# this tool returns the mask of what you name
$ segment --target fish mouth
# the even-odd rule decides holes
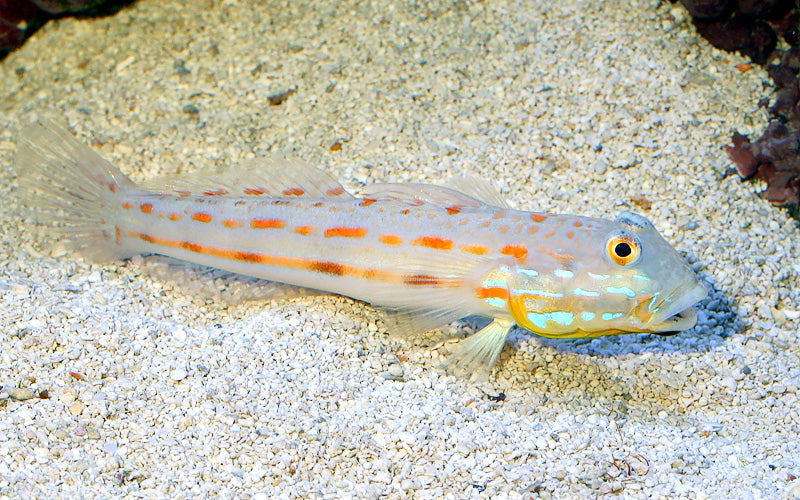
[[[681,331],[689,329],[696,325],[697,321],[697,314],[694,309],[694,305],[707,296],[707,290],[697,282],[690,290],[678,295],[678,300],[670,302],[663,312],[654,317],[652,326],[649,328],[652,333],[663,335],[673,335]],[[669,302],[668,298],[665,302]]]

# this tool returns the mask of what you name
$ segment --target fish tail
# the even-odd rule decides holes
[[[137,190],[135,184],[117,168],[102,158],[91,149],[74,138],[68,131],[46,122],[37,122],[23,131],[18,148],[15,165],[19,186],[17,194],[23,207],[28,209],[31,219],[38,224],[43,239],[57,242],[57,246],[76,251],[85,257],[95,261],[106,261],[130,256],[137,253],[121,244],[117,222],[120,216],[120,198]]]

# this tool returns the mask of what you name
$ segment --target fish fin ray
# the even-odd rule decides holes
[[[120,196],[136,192],[138,187],[117,168],[75,137],[65,129],[48,121],[37,121],[22,132],[14,164],[19,186],[15,194],[37,224],[42,239],[63,249],[80,253],[84,257],[97,263],[135,255],[134,250],[118,242],[115,236]]]
[[[366,186],[360,196],[380,200],[393,200],[415,205],[423,202],[442,207],[457,206],[464,208],[480,208],[484,206],[483,202],[468,195],[451,188],[432,184],[418,183],[403,184],[397,183],[379,183]]]
[[[277,155],[269,155],[262,158],[251,160],[239,166],[226,168],[221,170],[201,170],[190,174],[165,176],[145,182],[140,186],[153,192],[165,194],[184,194],[218,196],[251,196],[255,198],[261,196],[274,198],[297,197],[326,198],[354,198],[339,182],[326,172],[296,159],[290,159]]]
[[[511,207],[508,202],[493,183],[470,173],[465,173],[449,179],[446,183],[447,187],[462,193],[491,206],[507,209]]]
[[[487,325],[474,334],[458,342],[453,348],[447,348],[452,352],[445,365],[446,370],[454,375],[468,377],[475,373],[488,373],[493,366],[504,347],[509,334],[515,323],[511,320],[495,318]]]

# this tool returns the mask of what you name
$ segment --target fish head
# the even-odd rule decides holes
[[[552,259],[531,259],[530,265],[518,265],[512,281],[509,304],[512,315],[520,326],[544,336],[566,338],[576,338],[629,333],[652,333],[668,335],[694,327],[698,318],[692,306],[707,296],[707,291],[681,256],[658,232],[647,218],[626,211],[615,221],[592,220],[584,225],[591,228],[570,240],[570,247],[560,252],[570,258]]]

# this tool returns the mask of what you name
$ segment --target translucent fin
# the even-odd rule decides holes
[[[340,183],[327,173],[317,168],[298,161],[275,156],[253,160],[237,167],[233,167],[218,171],[201,171],[190,174],[163,177],[149,181],[140,186],[152,192],[175,194],[173,193],[215,196],[236,196],[296,197],[301,196],[317,198],[330,197],[353,198]]]
[[[215,268],[193,264],[167,257],[154,255],[146,258],[136,269],[159,281],[169,284],[184,293],[194,294],[223,302],[228,305],[236,305],[247,301],[282,300],[304,296],[321,295],[325,292],[237,274]]]
[[[465,317],[471,313],[457,307],[453,309],[444,309],[440,310],[430,309],[407,309],[403,310],[387,309],[381,309],[384,321],[386,322],[389,333],[394,336],[405,338],[416,336],[444,326]]]
[[[390,183],[379,183],[366,186],[362,196],[366,198],[383,199],[390,199],[404,202],[415,205],[421,202],[430,203],[437,206],[445,207],[457,205],[462,208],[480,208],[485,204],[477,199],[450,188],[431,184],[413,183],[408,184]]]
[[[510,331],[516,323],[512,321],[499,319],[494,319],[492,322],[474,334],[459,342],[451,350],[451,355],[446,364],[447,370],[455,375],[462,376],[469,376],[474,373],[482,372],[488,373],[496,361],[504,346]]]
[[[490,258],[468,254],[452,255],[426,255],[423,262],[408,261],[398,265],[398,270],[405,275],[419,275],[421,280],[430,279],[430,285],[417,283],[411,291],[407,286],[400,286],[389,283],[375,289],[369,301],[379,306],[384,312],[389,330],[392,334],[408,337],[443,326],[465,317],[480,313],[485,308],[485,303],[477,297],[475,291],[480,285],[481,281],[497,267],[510,264],[511,257]]]
[[[494,206],[500,208],[511,208],[508,202],[502,195],[493,183],[480,178],[473,174],[465,173],[450,179],[446,184],[450,188],[465,194],[488,205]]]
[[[43,238],[57,238],[60,245],[67,249],[80,252],[83,256],[96,261],[105,261],[128,256],[134,254],[116,243],[115,220],[119,204],[114,201],[122,195],[136,190],[136,185],[118,169],[76,139],[67,131],[51,123],[38,122],[23,131],[15,160],[15,167],[20,188],[17,194],[23,206],[28,208],[32,219],[39,224]]]

